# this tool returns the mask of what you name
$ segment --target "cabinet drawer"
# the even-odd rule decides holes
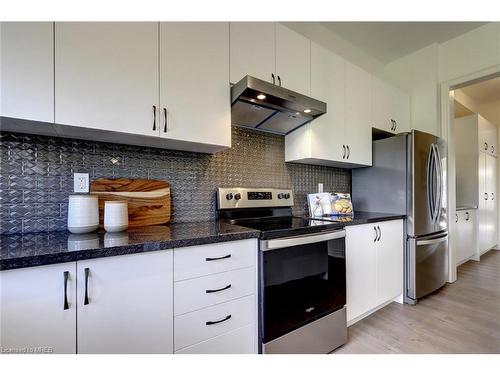
[[[257,246],[256,240],[250,240],[234,241],[183,248],[174,249],[174,281],[182,280],[223,272],[240,268],[250,267],[255,265]]]
[[[174,350],[178,350],[186,347],[220,335],[249,324],[255,324],[255,296],[251,295],[243,298],[210,307],[190,313],[174,317]]]
[[[174,286],[175,310],[175,315],[179,315],[210,306],[249,295],[254,294],[255,290],[256,276],[254,267],[240,269],[177,282]]]
[[[210,339],[174,352],[177,354],[257,354],[255,342],[256,330],[254,323],[240,328]]]

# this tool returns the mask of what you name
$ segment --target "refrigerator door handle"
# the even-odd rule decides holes
[[[427,164],[427,194],[428,206],[432,223],[434,223],[434,218],[435,214],[434,209],[434,205],[435,201],[433,185],[433,173],[432,173],[434,166],[433,157],[434,159],[434,153],[433,144],[431,144],[428,157]]]
[[[422,240],[417,240],[416,243],[417,246],[421,245],[425,245],[434,244],[442,242],[447,241],[447,238],[448,234],[446,233],[438,237]]]
[[[434,221],[437,222],[441,214],[442,193],[443,185],[441,162],[439,151],[437,144],[434,144],[434,158],[437,177],[437,191],[435,208],[436,212],[436,216]]]

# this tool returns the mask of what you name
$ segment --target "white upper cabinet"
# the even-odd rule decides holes
[[[410,117],[410,98],[408,94],[404,92],[397,88],[392,87],[393,109],[393,113],[395,124],[395,133],[408,132],[411,130]]]
[[[392,93],[389,85],[384,81],[372,75],[372,122],[374,127],[390,132],[394,132],[394,127],[392,109]]]
[[[276,24],[273,22],[232,22],[230,25],[230,79],[231,83],[236,83],[247,75],[271,82],[273,82],[272,77],[276,70],[276,55],[275,32]]]
[[[0,68],[1,116],[52,123],[54,119],[54,103],[53,22],[2,22],[0,26],[1,36],[0,42],[1,50],[1,59]]]
[[[372,98],[372,126],[385,131],[393,133],[398,133],[405,132],[410,130],[410,106],[409,95],[383,81],[373,75],[372,80],[371,94]]]
[[[334,165],[342,161],[345,154],[343,147],[344,135],[344,68],[345,60],[315,43],[311,43],[311,96],[327,103],[327,113],[286,136],[286,161],[307,162],[313,161],[317,164]]]
[[[231,137],[229,67],[229,24],[224,22],[161,22],[160,30],[160,136],[168,139],[229,147],[231,143]]]
[[[310,95],[311,81],[310,77],[311,71],[311,62],[310,58],[311,40],[282,25],[277,22],[276,27],[276,84],[305,95]]]
[[[55,123],[60,124],[142,135],[159,135],[158,115],[159,89],[158,64],[158,23],[152,22],[62,22],[55,25]]]
[[[151,354],[156,353],[173,353],[173,250],[166,250],[146,253],[77,261],[78,284],[77,288],[78,304],[77,334],[78,342],[78,353],[110,354],[115,353]]]
[[[0,271],[0,283],[2,287],[0,295],[0,302],[1,310],[0,343],[3,348],[45,348],[57,354],[76,354],[76,311],[77,307],[76,294],[76,262],[42,266],[30,268]]]
[[[479,115],[472,116],[476,119],[478,128],[478,133],[479,151],[492,155],[497,156],[497,127],[486,119]]]
[[[347,149],[346,161],[349,163],[368,166],[372,165],[372,130],[371,123],[372,119],[371,108],[371,97],[370,93],[371,83],[371,75],[367,72],[356,66],[346,61],[345,68],[345,142]]]
[[[290,162],[296,162],[323,165],[338,166],[350,168],[366,166],[370,166],[372,162],[371,97],[370,91],[371,83],[371,75],[367,72],[336,55],[332,52],[312,42],[311,47],[311,96],[327,103],[327,113],[319,117],[310,123],[287,135],[285,139],[285,161]]]

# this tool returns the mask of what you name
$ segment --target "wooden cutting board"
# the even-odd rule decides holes
[[[129,228],[163,224],[170,222],[171,214],[171,202],[170,185],[167,181],[142,179],[105,179],[103,178],[92,181],[90,187],[90,193],[98,196],[99,204],[100,227],[103,227],[104,207],[104,201],[126,201],[128,204],[129,222]]]

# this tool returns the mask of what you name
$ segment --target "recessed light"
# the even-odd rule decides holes
[[[258,96],[257,94],[257,99],[262,100],[264,100],[266,97],[267,96],[263,94],[259,94]]]
[[[311,109],[306,109],[302,112],[306,113],[310,113],[311,111]]]

